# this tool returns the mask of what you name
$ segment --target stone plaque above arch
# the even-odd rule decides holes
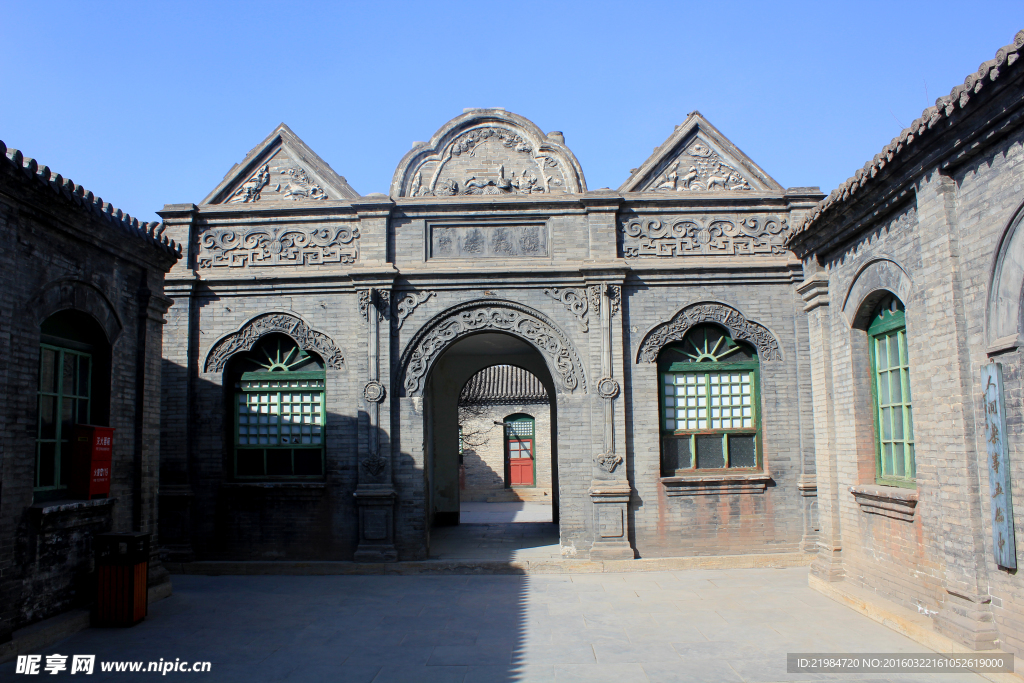
[[[315,352],[323,358],[326,366],[335,369],[342,369],[344,365],[343,354],[334,342],[327,334],[314,330],[295,314],[284,312],[268,312],[255,317],[247,322],[237,331],[224,337],[214,344],[207,357],[204,366],[206,372],[222,372],[228,361],[234,354],[251,350],[260,337],[272,333],[283,333],[292,338],[303,350]]]
[[[726,328],[734,339],[748,342],[756,348],[761,361],[766,362],[782,360],[780,345],[776,336],[765,326],[747,319],[742,313],[728,305],[716,302],[700,302],[686,306],[668,321],[657,326],[648,333],[641,344],[637,357],[637,363],[654,363],[663,347],[670,343],[682,340],[691,328],[702,323],[714,323]]]
[[[906,305],[913,289],[913,284],[907,272],[896,262],[885,257],[876,257],[869,260],[859,268],[843,300],[842,313],[848,325],[853,327],[861,313],[862,304],[872,293],[885,290],[894,294]]]
[[[433,364],[450,345],[467,336],[481,332],[503,332],[523,339],[535,347],[545,359],[555,380],[556,391],[572,393],[579,389],[587,393],[585,375],[577,351],[564,333],[544,315],[518,303],[502,300],[480,300],[457,305],[435,316],[418,331],[402,354],[401,363],[405,396],[422,396],[427,375]]]
[[[392,197],[447,197],[471,195],[542,195],[577,194],[586,192],[586,184],[579,162],[565,145],[562,133],[554,132],[546,135],[533,123],[521,116],[499,109],[473,109],[447,123],[426,143],[419,143],[403,158],[395,172],[390,191]]]

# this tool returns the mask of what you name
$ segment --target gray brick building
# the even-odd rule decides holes
[[[807,361],[812,388],[821,525],[818,557],[812,565],[812,583],[827,591],[827,584],[855,586],[882,604],[895,604],[929,615],[936,630],[972,648],[999,646],[1018,655],[1024,653],[1024,584],[1017,573],[1021,545],[1014,553],[1014,528],[1020,529],[1024,475],[1021,376],[1022,286],[1024,282],[1024,232],[1019,228],[1024,211],[1024,126],[1024,70],[1019,62],[1024,30],[912,124],[816,208],[786,245],[804,260],[804,280],[799,286],[810,323],[811,354]],[[1002,387],[992,372],[998,363]]]
[[[181,252],[157,223],[141,224],[85,189],[0,142],[0,333],[0,557],[0,656],[9,655],[7,642],[18,629],[76,607],[88,607],[95,591],[91,576],[94,533],[138,531],[155,534],[157,525],[161,400],[160,389],[163,315],[171,302],[163,296],[163,277]],[[89,500],[74,492],[73,425],[88,424],[114,428],[109,475],[110,495]],[[155,555],[150,565],[149,586],[153,597],[169,594],[168,575]]]

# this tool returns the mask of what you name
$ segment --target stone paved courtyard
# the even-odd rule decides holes
[[[753,682],[814,680],[982,682],[973,674],[838,675],[786,674],[786,652],[924,652],[926,648],[808,589],[806,568],[514,576],[173,576],[174,596],[152,605],[148,619],[130,630],[88,629],[40,653],[96,654],[98,660],[210,660],[211,673],[93,674],[86,681],[208,680],[219,683],[277,681],[375,683],[584,681],[621,683],[686,681]],[[0,666],[0,680],[52,680],[66,676],[15,676],[13,661]]]

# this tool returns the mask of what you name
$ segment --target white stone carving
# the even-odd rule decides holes
[[[504,331],[531,342],[549,361],[560,381],[560,386],[571,393],[579,389],[587,391],[582,365],[578,354],[566,336],[542,314],[520,304],[508,301],[487,300],[470,302],[456,306],[438,315],[423,327],[410,342],[402,356],[402,366],[404,370],[404,388],[407,396],[418,396],[422,393],[426,376],[435,359],[451,344],[468,335],[487,330]]]
[[[261,191],[268,185],[270,178],[269,164],[264,164],[237,190],[227,199],[228,203],[247,203],[259,201],[261,197]]]
[[[746,191],[752,189],[747,179],[735,168],[726,162],[713,150],[698,140],[689,145],[680,157],[665,168],[643,191],[672,192]]]
[[[227,228],[211,228],[201,235],[197,260],[199,268],[222,267],[288,266],[319,265],[331,263],[352,264],[358,259],[358,228],[342,225],[318,227],[288,226],[278,227],[259,225],[249,227]]]
[[[322,357],[327,366],[336,369],[342,369],[344,362],[343,355],[332,339],[324,333],[314,330],[298,317],[287,313],[268,313],[256,317],[248,322],[238,331],[223,338],[216,343],[208,354],[205,365],[205,372],[219,372],[223,371],[229,359],[237,353],[250,351],[260,337],[275,332],[287,334],[304,350],[313,351]]]
[[[400,329],[405,319],[411,315],[416,308],[434,295],[433,291],[426,291],[418,293],[410,293],[399,300],[396,307],[397,311],[397,319],[396,328]]]
[[[302,199],[319,200],[329,199],[322,187],[311,180],[303,169],[295,167],[290,167],[281,170],[281,174],[291,177],[282,190],[279,184],[275,189],[283,194],[284,199],[298,200]]]
[[[618,382],[614,378],[608,377],[604,377],[597,383],[598,393],[602,398],[610,400],[618,396],[620,389]]]
[[[611,474],[623,460],[620,455],[613,453],[604,453],[599,455],[595,459],[595,461],[601,469]]]
[[[562,303],[575,317],[578,325],[581,331],[587,332],[589,327],[588,314],[588,298],[585,290],[581,288],[544,288],[544,294]]]
[[[787,253],[784,243],[790,232],[787,220],[770,214],[744,217],[706,217],[698,216],[636,217],[625,219],[620,228],[623,234],[622,252],[625,258],[688,256],[693,255],[749,255],[760,254],[779,255]]]
[[[369,380],[364,387],[364,397],[368,402],[375,403],[379,403],[383,401],[386,396],[386,391],[384,386],[377,380]]]
[[[762,362],[783,360],[778,339],[765,327],[755,322],[747,320],[739,311],[727,305],[718,303],[696,303],[683,308],[670,320],[654,328],[641,343],[636,362],[647,363],[656,363],[659,352],[666,344],[683,339],[688,331],[695,325],[708,322],[719,324],[729,330],[733,339],[746,341],[756,347]]]

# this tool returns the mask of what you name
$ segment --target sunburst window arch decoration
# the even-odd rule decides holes
[[[240,480],[263,479],[322,479],[325,470],[326,414],[324,363],[320,356],[305,349],[286,333],[271,333],[258,338],[250,350],[236,354],[228,363],[226,380],[232,388],[233,438],[233,478]]]
[[[658,353],[659,401],[662,477],[685,476],[711,470],[734,471],[753,471],[762,468],[759,393],[759,361],[757,349],[749,343],[734,339],[729,330],[712,322],[692,326],[681,339],[665,345]]]

